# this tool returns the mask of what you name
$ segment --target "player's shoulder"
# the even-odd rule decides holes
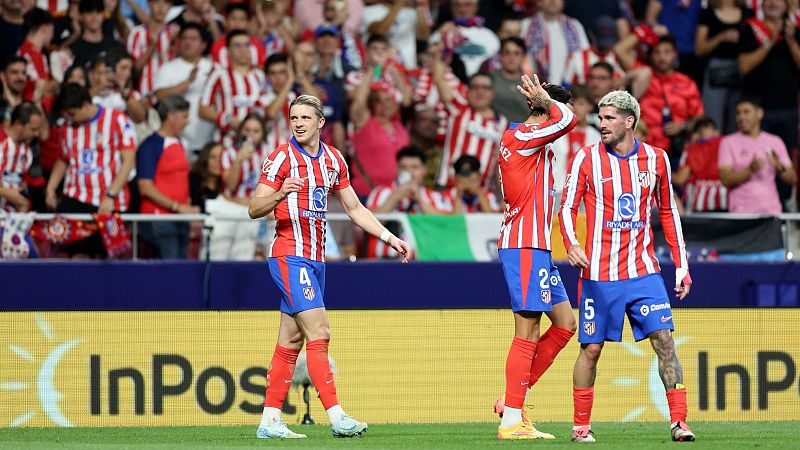
[[[667,152],[663,149],[659,147],[655,146],[652,145],[642,141],[641,144],[643,147],[644,151],[654,154],[656,157],[661,158],[667,156]]]
[[[331,145],[325,144],[328,150],[333,156],[336,160],[340,161],[344,161],[345,159],[343,154],[340,150],[335,147]]]

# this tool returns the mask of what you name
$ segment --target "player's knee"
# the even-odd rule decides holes
[[[597,363],[600,357],[602,350],[602,346],[599,344],[588,344],[581,349],[581,353],[588,362],[595,364]]]
[[[330,330],[329,326],[322,326],[317,329],[309,333],[308,337],[308,341],[323,340],[330,340],[331,336],[330,334]]]

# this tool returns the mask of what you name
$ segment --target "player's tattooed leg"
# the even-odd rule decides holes
[[[666,389],[670,389],[674,388],[676,384],[683,384],[683,379],[682,367],[677,355],[670,330],[665,329],[653,332],[649,336],[651,344],[656,353],[658,360],[659,374]]]

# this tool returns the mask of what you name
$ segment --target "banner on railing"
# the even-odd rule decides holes
[[[96,312],[0,313],[0,426],[79,426],[252,424],[255,431],[263,406],[266,368],[270,360],[279,319],[278,312],[164,312]],[[338,370],[336,381],[340,401],[349,413],[371,423],[495,422],[491,407],[504,388],[504,363],[514,328],[508,310],[426,310],[386,311],[329,311],[333,334],[331,354]],[[689,421],[800,420],[800,352],[795,329],[800,320],[799,309],[677,309],[673,311],[677,330],[674,336],[689,394]],[[668,410],[655,356],[648,341],[633,343],[627,330],[622,344],[607,343],[597,372],[594,421],[668,421]],[[573,340],[527,397],[533,420],[569,422],[572,416],[572,369],[579,345]],[[291,424],[303,416],[302,388],[291,388],[284,418]],[[319,423],[328,420],[312,388],[311,414]]]

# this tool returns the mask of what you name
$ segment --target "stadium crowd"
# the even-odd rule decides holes
[[[578,127],[556,143],[556,189],[561,190],[568,162],[581,147],[599,142],[597,100],[614,89],[628,90],[641,102],[641,121],[636,137],[667,151],[685,210],[775,214],[796,209],[790,200],[797,181],[800,67],[800,11],[796,0],[277,0],[146,0],[0,0],[0,47],[3,126],[0,148],[0,208],[10,211],[208,213],[247,217],[247,206],[271,151],[291,137],[287,105],[302,93],[322,99],[326,119],[321,139],[346,154],[355,191],[372,211],[436,214],[499,212],[497,173],[498,142],[510,123],[525,121],[530,109],[516,91],[521,75],[536,73],[544,81],[569,87]],[[216,222],[208,247],[212,259],[254,259],[265,231],[258,222]],[[155,222],[142,226],[141,235],[157,258],[183,258],[202,228],[184,223]],[[355,235],[351,227],[331,223],[340,255],[391,256],[392,250],[378,240]]]

